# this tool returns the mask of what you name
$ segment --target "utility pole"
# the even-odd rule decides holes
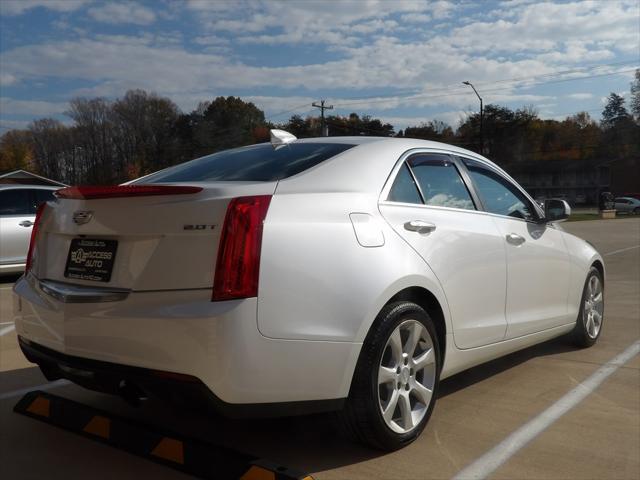
[[[321,109],[321,136],[328,136],[328,130],[326,126],[325,121],[324,111],[325,109],[329,109],[329,110],[334,108],[333,105],[327,106],[325,106],[325,100],[321,100],[320,103],[316,102],[313,102],[312,105],[313,106]]]
[[[484,156],[483,139],[483,101],[476,89],[469,81],[463,81],[462,83],[471,87],[480,101],[480,154]]]

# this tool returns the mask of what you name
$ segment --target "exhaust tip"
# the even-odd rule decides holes
[[[148,400],[148,396],[144,390],[138,386],[126,380],[120,380],[118,387],[118,395],[126,401],[130,405],[135,407],[139,407],[142,402]]]

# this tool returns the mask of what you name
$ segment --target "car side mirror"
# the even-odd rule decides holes
[[[571,212],[571,208],[567,202],[563,200],[559,199],[550,199],[545,201],[544,206],[545,216],[544,220],[546,223],[553,222],[564,221],[570,216]]]

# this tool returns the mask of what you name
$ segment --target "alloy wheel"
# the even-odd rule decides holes
[[[583,312],[583,318],[587,335],[592,339],[597,338],[601,328],[604,308],[602,286],[599,278],[595,275],[590,277],[587,285],[587,289]]]
[[[397,326],[388,339],[380,363],[378,373],[378,403],[383,418],[387,426],[396,433],[405,434],[417,427],[423,419],[427,412],[432,398],[436,375],[436,361],[433,340],[425,326],[417,320],[406,320]]]

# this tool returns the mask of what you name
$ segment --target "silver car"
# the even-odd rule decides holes
[[[0,275],[7,273],[16,273],[24,270],[31,233],[38,205],[49,200],[54,200],[53,193],[58,187],[32,185],[12,184],[10,185],[0,185]]]
[[[640,200],[632,197],[618,197],[614,199],[615,205],[615,210],[619,213],[635,214],[638,215],[640,214]]]
[[[298,140],[286,131],[271,131],[273,142],[223,151],[184,163],[121,186],[71,187],[56,192],[57,201],[47,203],[36,224],[27,274],[14,285],[14,317],[18,341],[28,360],[39,364],[49,380],[62,377],[96,390],[120,395],[133,402],[149,394],[206,403],[231,416],[274,416],[337,410],[347,429],[360,441],[390,451],[408,444],[424,429],[438,396],[438,381],[497,357],[570,332],[576,345],[587,347],[597,342],[604,320],[604,260],[590,244],[563,231],[557,223],[571,214],[566,201],[549,199],[541,209],[509,175],[486,158],[454,146],[414,139],[369,137],[325,137]]]

